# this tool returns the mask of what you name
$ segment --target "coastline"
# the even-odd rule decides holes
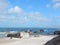
[[[19,39],[21,38],[11,38],[13,39],[7,38],[3,38],[5,39],[0,38],[0,45],[21,45],[19,44],[24,45],[43,45],[48,41],[56,37],[56,35],[52,36],[54,35],[51,36],[50,34],[50,36],[46,35],[41,35],[38,37],[36,37],[24,38]]]

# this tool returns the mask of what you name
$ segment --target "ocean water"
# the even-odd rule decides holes
[[[0,34],[0,38],[5,38],[6,37],[5,34]]]
[[[60,30],[60,29],[54,28],[0,28],[0,32],[7,32],[14,31],[18,32],[23,31],[31,30],[32,32],[37,31],[42,29],[43,31],[44,29],[44,32],[39,34],[46,34],[47,35],[52,33],[57,30]],[[0,34],[0,37],[5,37],[5,34]]]

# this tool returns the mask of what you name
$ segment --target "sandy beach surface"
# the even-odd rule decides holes
[[[0,45],[43,45],[48,41],[54,38],[55,37],[57,36],[51,35],[40,35],[39,37],[35,37],[25,38],[20,38],[22,39],[16,38],[11,39],[9,38],[3,38],[5,39],[1,38],[0,41]]]

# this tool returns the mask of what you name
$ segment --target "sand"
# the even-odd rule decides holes
[[[47,36],[49,35],[40,35],[39,37],[35,37],[25,38],[20,39],[18,38],[9,39],[11,38],[0,39],[0,45],[43,45],[48,41],[54,38],[55,37],[57,36],[51,35]],[[2,40],[2,41],[1,42],[1,40]]]

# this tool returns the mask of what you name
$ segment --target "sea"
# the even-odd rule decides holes
[[[38,34],[50,35],[54,33],[55,31],[60,30],[60,28],[0,28],[0,38],[5,37],[6,37],[5,34],[2,33],[1,35],[1,32],[8,32],[13,31],[18,32],[31,30],[33,32],[43,29],[41,30],[44,30],[44,32]]]

